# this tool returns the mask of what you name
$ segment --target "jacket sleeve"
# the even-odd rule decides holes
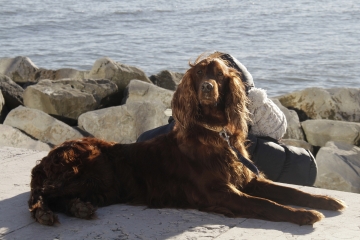
[[[253,134],[257,136],[270,137],[277,140],[281,139],[286,132],[287,124],[286,118],[283,112],[268,98],[265,90],[258,88],[251,88],[248,95],[250,102],[248,107],[251,114],[251,120],[250,124],[251,128],[249,133]]]

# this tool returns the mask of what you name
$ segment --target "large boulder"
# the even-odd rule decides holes
[[[115,95],[118,90],[116,84],[109,80],[93,80],[85,79],[81,80],[65,79],[60,80],[42,80],[35,85],[30,86],[25,89],[23,97],[24,99],[24,105],[27,107],[41,110],[51,115],[60,119],[68,119],[76,121],[79,116],[83,113],[112,105]]]
[[[329,189],[360,193],[360,148],[347,143],[341,142],[331,142],[326,143],[326,145],[320,149],[316,157],[317,164],[318,168],[318,173],[316,181],[314,185],[317,187]]]
[[[171,103],[174,92],[175,91],[168,90],[142,81],[136,80],[132,80],[126,89],[126,95],[124,99],[123,103],[136,102],[141,102],[145,101],[156,104],[157,105],[161,104],[163,108],[171,108]]]
[[[86,74],[86,78],[95,79],[108,79],[113,81],[118,87],[120,93],[119,98],[122,99],[122,93],[125,88],[131,80],[136,79],[150,83],[151,82],[146,75],[142,70],[136,67],[130,66],[120,63],[116,62],[109,58],[99,58],[94,64],[90,72]]]
[[[48,151],[52,148],[49,145],[38,140],[32,138],[26,134],[19,130],[13,127],[6,125],[0,124],[0,146],[12,147],[29,149],[41,151]]]
[[[78,120],[79,127],[80,127],[94,136],[108,141],[112,141],[122,143],[128,143],[135,142],[139,135],[145,131],[146,131],[167,123],[167,116],[165,116],[163,108],[158,108],[153,104],[147,101],[142,102],[132,102],[119,106],[88,112],[81,115]]]
[[[50,116],[42,111],[35,109],[28,108],[20,106],[11,111],[7,116],[4,122],[4,125],[8,125],[19,129],[23,131],[32,137],[46,143],[49,143],[55,145],[59,144],[67,140],[79,138],[84,136],[80,132],[76,130],[62,122]]]
[[[150,76],[150,80],[156,85],[163,88],[171,90],[176,90],[177,87],[181,80],[184,75],[183,73],[179,73],[173,72],[166,70],[165,70],[155,75]]]
[[[5,103],[8,109],[11,110],[21,105],[23,105],[23,95],[24,89],[13,81],[12,80],[12,79],[5,75],[1,74],[0,75],[0,89],[2,92],[3,96],[5,100]]]
[[[64,68],[56,70],[51,70],[42,68],[38,68],[28,57],[23,57],[19,57],[11,58],[4,58],[0,59],[0,75],[2,74],[6,75],[25,88],[26,86],[34,84],[43,79],[56,80],[64,79],[68,78],[73,79],[84,79],[86,75],[88,75],[90,71],[81,71],[74,69],[68,68]]]
[[[6,75],[11,78],[11,79],[17,83],[20,83],[35,82],[35,75],[38,69],[38,67],[27,57],[17,56],[19,57],[11,58],[1,58],[0,61],[0,73]]]
[[[354,145],[360,145],[360,123],[349,122],[329,120],[308,120],[301,123],[306,136],[307,141],[314,146],[323,146],[329,141],[339,141]]]
[[[304,112],[309,119],[322,119],[339,120],[356,122],[360,122],[360,88],[335,88],[326,90],[319,88],[309,88],[304,90],[291,93],[278,97],[278,98],[282,105],[288,108],[293,108],[300,112]]]
[[[168,123],[168,119],[172,114],[171,107],[171,103],[174,91],[168,90],[157,86],[152,84],[137,80],[132,80],[126,89],[126,96],[123,102],[129,106],[133,103],[146,103],[147,106],[152,106],[148,109],[144,109],[142,113],[138,112],[136,117],[139,117],[143,123],[138,124],[136,132],[138,137],[143,132],[160,126]],[[160,114],[156,116],[152,115],[152,110]]]
[[[304,134],[297,114],[294,110],[290,110],[283,106],[278,99],[272,98],[271,100],[275,103],[284,114],[286,118],[287,122],[287,128],[283,138],[288,139],[293,139],[304,140]]]
[[[166,109],[170,109],[173,92],[139,80],[132,80],[126,89],[126,96],[124,99],[124,105],[88,112],[81,115],[78,120],[79,127],[80,127],[94,136],[105,140],[123,143],[130,143],[136,141],[139,135],[145,131],[155,128],[162,125],[167,124],[168,118],[166,114]]]

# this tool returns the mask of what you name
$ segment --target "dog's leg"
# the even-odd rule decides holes
[[[67,206],[67,213],[75,217],[85,219],[91,219],[95,218],[95,214],[96,208],[89,202],[84,202],[77,198],[71,200],[66,203],[63,204]]]
[[[215,190],[214,187],[209,195],[212,199],[209,206],[198,209],[204,211],[209,211],[223,214],[230,217],[242,217],[255,218],[264,220],[286,222],[291,222],[300,225],[311,225],[316,222],[321,220],[324,216],[323,214],[317,211],[313,210],[298,209],[282,205],[270,200],[263,198],[248,195],[239,191],[234,187],[226,186]]]
[[[269,199],[282,204],[288,204],[307,207],[319,209],[338,211],[344,209],[346,206],[344,202],[340,200],[327,196],[310,194],[296,189],[279,185],[267,180],[259,179],[254,179],[250,182],[244,190],[244,192],[253,196]]]
[[[47,204],[47,200],[44,195],[43,188],[43,183],[46,176],[41,165],[39,164],[32,169],[32,179],[30,184],[31,188],[30,197],[28,201],[29,209],[33,218],[40,223],[44,225],[53,225],[58,222],[57,215],[52,212]]]
[[[95,214],[96,208],[89,202],[85,202],[81,200],[78,198],[56,197],[48,200],[48,205],[53,211],[57,212],[61,212],[69,215],[75,217],[85,219],[93,219],[95,218]]]
[[[43,197],[43,195],[41,189],[32,189],[31,192],[30,198],[28,202],[29,206],[29,209],[33,218],[38,222],[44,225],[49,225],[51,226],[59,222],[58,219],[57,215],[52,212],[45,201]]]

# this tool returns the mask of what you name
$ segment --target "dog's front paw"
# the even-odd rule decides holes
[[[341,200],[329,197],[327,197],[327,199],[326,203],[324,203],[322,208],[327,210],[340,211],[346,208],[347,207],[345,202]]]
[[[324,215],[321,213],[315,210],[307,210],[301,209],[297,211],[298,215],[295,220],[294,222],[297,224],[302,225],[313,225],[314,223],[319,221],[324,218]]]
[[[75,199],[72,203],[70,208],[70,212],[73,216],[84,219],[91,219],[95,217],[95,213],[96,209],[91,203],[87,202],[86,203],[82,201],[79,199]]]
[[[41,208],[37,208],[39,209],[36,209],[35,216],[36,221],[40,223],[40,224],[52,226],[53,225],[56,223],[59,223],[58,219],[56,214],[49,210],[45,210]]]

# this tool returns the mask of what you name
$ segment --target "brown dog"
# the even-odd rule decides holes
[[[254,174],[240,160],[248,157],[245,145],[248,121],[247,100],[240,74],[227,66],[225,62],[216,56],[199,58],[186,73],[174,94],[172,108],[176,124],[174,130],[169,133],[143,143],[123,144],[112,143],[93,138],[87,138],[66,142],[56,147],[32,169],[31,194],[28,204],[33,217],[41,224],[52,225],[58,221],[53,211],[63,212],[79,218],[89,219],[94,216],[95,206],[102,206],[119,203],[140,204],[155,208],[169,207],[174,208],[192,208],[208,212],[220,213],[230,217],[245,217],[263,219],[273,221],[286,221],[301,225],[314,223],[325,217],[319,212],[314,210],[296,209],[282,204],[287,204],[338,211],[346,207],[342,201],[327,196],[313,195],[295,189],[277,185],[270,181],[260,174]]]

